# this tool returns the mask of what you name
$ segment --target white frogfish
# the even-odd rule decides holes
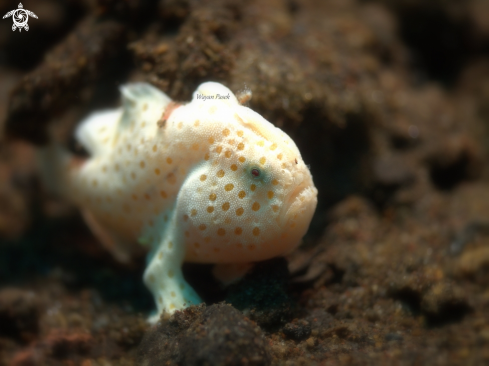
[[[181,268],[183,261],[216,264],[215,273],[223,282],[229,282],[243,274],[252,263],[286,254],[298,246],[310,223],[317,204],[317,189],[296,145],[288,135],[248,107],[243,106],[229,89],[217,82],[205,82],[194,92],[192,101],[186,104],[175,103],[165,94],[147,83],[128,84],[121,88],[123,106],[118,109],[94,113],[78,126],[75,137],[90,155],[82,162],[55,144],[42,151],[45,179],[53,189],[82,209],[87,222],[101,242],[121,261],[128,260],[128,243],[140,242],[150,248],[144,282],[153,294],[158,312],[149,321],[156,321],[161,313],[170,313],[202,301],[183,276]]]

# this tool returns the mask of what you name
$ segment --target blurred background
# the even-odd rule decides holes
[[[489,364],[489,0],[270,0],[264,1],[206,0],[202,1],[170,0],[26,0],[22,6],[38,15],[29,19],[29,31],[12,31],[12,17],[0,20],[0,365],[131,365],[141,362],[179,364],[243,365],[464,364]],[[36,149],[48,143],[48,127],[76,154],[84,154],[71,136],[77,122],[95,110],[119,105],[119,85],[133,81],[149,81],[176,100],[187,101],[200,82],[220,81],[236,93],[247,87],[254,93],[249,106],[289,134],[298,146],[319,191],[317,212],[301,247],[284,260],[274,260],[258,266],[243,282],[224,290],[212,279],[209,266],[185,265],[186,277],[207,302],[207,310],[200,309],[162,329],[150,330],[143,320],[154,304],[142,283],[143,256],[124,266],[112,258],[89,232],[75,208],[44,191],[36,169]],[[224,332],[225,326],[218,321],[237,309],[230,322],[250,322],[253,331],[242,333],[230,329],[228,340],[183,332],[184,327]],[[17,0],[0,2],[0,15],[18,8]],[[228,311],[213,304],[225,300],[234,307]],[[157,341],[162,349],[149,352]],[[234,346],[246,341],[255,347]]]

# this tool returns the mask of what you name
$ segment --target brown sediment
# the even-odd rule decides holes
[[[287,365],[292,364],[404,364],[483,364],[489,361],[488,269],[489,207],[488,143],[489,91],[489,33],[484,22],[483,1],[473,0],[451,7],[443,2],[375,1],[224,1],[184,2],[174,0],[154,3],[142,18],[137,2],[100,1],[84,8],[79,24],[63,12],[73,28],[59,28],[60,42],[33,71],[23,73],[9,60],[0,69],[0,114],[6,135],[38,143],[46,142],[49,124],[59,136],[67,136],[77,121],[96,107],[112,107],[117,101],[117,85],[132,81],[149,81],[177,100],[188,100],[201,81],[220,81],[234,91],[249,89],[254,93],[249,106],[289,134],[298,146],[305,164],[309,164],[319,193],[318,208],[303,246],[288,256],[288,263],[277,259],[260,264],[226,292],[212,279],[210,267],[185,265],[186,279],[208,303],[164,319],[157,328],[149,328],[144,319],[154,303],[142,285],[143,259],[138,257],[125,266],[115,262],[89,233],[71,207],[42,191],[36,178],[34,149],[24,143],[2,141],[0,152],[0,316],[0,334],[0,363],[17,365],[96,364],[104,362],[131,366],[146,360],[163,360],[172,364],[218,363]],[[12,45],[15,34],[9,30],[0,36],[0,45]],[[414,18],[426,37],[409,32]],[[454,56],[436,70],[438,55]],[[29,6],[39,17],[39,27],[45,27],[41,11]],[[27,36],[32,37],[38,29],[34,20]],[[123,68],[112,74],[106,71],[119,65]],[[0,6],[4,13],[18,5]],[[214,304],[225,299],[234,306]],[[449,44],[437,41],[448,35]],[[161,190],[159,199],[169,198]]]

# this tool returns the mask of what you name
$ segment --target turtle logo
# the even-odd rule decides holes
[[[39,17],[32,12],[28,10],[23,9],[23,5],[19,2],[18,8],[9,12],[3,16],[3,19],[12,16],[14,25],[13,23],[12,30],[14,31],[18,28],[20,33],[23,27],[27,32],[29,29],[29,27],[27,23],[28,21],[29,16],[31,16],[37,19]]]

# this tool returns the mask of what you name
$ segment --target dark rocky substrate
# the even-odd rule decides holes
[[[12,32],[7,20],[0,27],[0,286],[0,365],[24,366],[59,365],[477,365],[489,364],[489,10],[487,1],[354,0],[185,1],[41,0],[24,5],[40,17],[32,20],[30,32]],[[149,81],[177,100],[188,100],[196,86],[207,79],[223,82],[235,92],[248,88],[254,93],[249,105],[295,139],[319,189],[319,206],[301,247],[287,257],[259,263],[242,281],[223,289],[211,276],[211,266],[185,264],[185,276],[207,303],[184,310],[150,328],[144,320],[154,305],[141,280],[145,260],[140,256],[127,265],[118,264],[95,240],[74,208],[43,191],[36,171],[34,146],[45,145],[52,130],[74,153],[83,154],[70,137],[76,123],[94,109],[118,105],[118,85],[130,81]],[[0,14],[18,7],[15,1],[0,3]]]

